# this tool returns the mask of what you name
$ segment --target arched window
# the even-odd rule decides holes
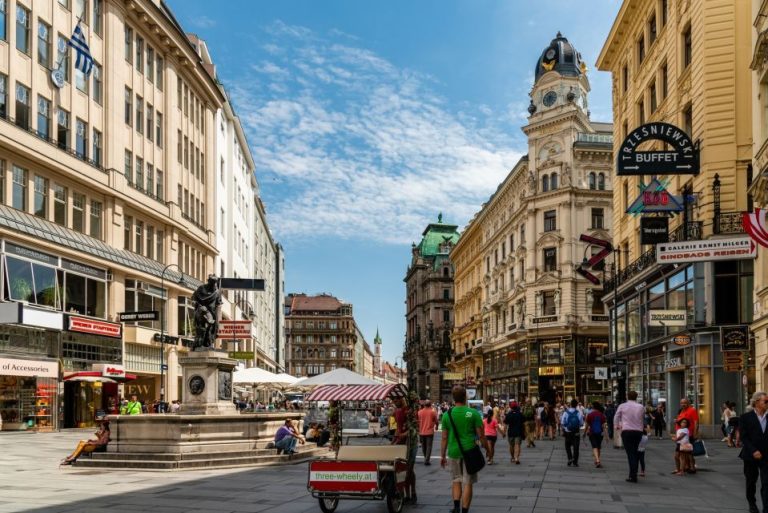
[[[596,176],[594,172],[590,173],[589,174],[589,189],[593,189],[592,190],[596,189]]]
[[[605,177],[604,173],[599,173],[597,186],[598,190],[605,190]]]
[[[549,180],[548,175],[543,175],[542,178],[542,192],[547,192],[549,189]]]
[[[302,349],[300,348],[296,348],[295,355],[296,353],[296,358],[301,359],[302,357]]]
[[[551,190],[554,190],[558,188],[558,176],[555,172],[551,175],[550,182],[550,186]]]

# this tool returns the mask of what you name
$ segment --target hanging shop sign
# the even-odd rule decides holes
[[[103,377],[118,378],[126,378],[126,372],[124,366],[120,365],[108,364],[93,364],[92,369],[97,372],[100,372]]]
[[[653,327],[676,326],[685,326],[687,319],[687,310],[650,310],[648,313],[648,325]]]
[[[236,339],[251,338],[251,321],[235,321],[223,320],[219,322],[219,329],[217,334],[217,338],[222,339]]]
[[[539,367],[538,372],[539,376],[549,376],[564,375],[564,368],[561,366],[548,366],[546,367]]]
[[[608,368],[606,367],[595,367],[594,370],[594,379],[597,380],[607,380],[608,378]]]
[[[748,237],[687,241],[665,243],[656,245],[656,262],[661,264],[688,263],[710,261],[752,259],[757,257],[756,244]]]
[[[459,372],[444,372],[442,376],[442,379],[446,381],[453,380],[461,380],[464,378],[464,374]]]
[[[720,326],[721,351],[745,351],[749,350],[749,327],[746,325],[733,325],[731,326]]]
[[[0,375],[11,376],[38,377],[57,378],[59,370],[58,361],[38,361],[19,359],[4,358],[0,357]]]
[[[642,217],[640,220],[640,227],[641,245],[652,245],[669,242],[669,217]]]
[[[684,199],[673,195],[668,192],[667,187],[669,179],[662,181],[655,177],[646,185],[641,183],[640,185],[641,193],[627,208],[626,213],[636,215],[650,213],[675,213],[684,211]]]
[[[69,315],[67,318],[67,330],[69,331],[104,336],[115,338],[122,338],[122,325],[118,323],[114,323]]]
[[[744,359],[745,351],[724,351],[723,354],[723,370],[726,372],[737,372],[741,371],[744,367]]]
[[[672,338],[672,343],[677,346],[683,347],[687,346],[691,344],[692,340],[690,336],[685,334],[680,334],[682,335],[677,335]]]
[[[747,234],[756,242],[764,247],[768,247],[768,209],[761,209],[757,208],[753,213],[746,212],[742,213],[742,224]]]
[[[617,176],[645,175],[662,175],[699,174],[699,150],[685,131],[671,124],[660,122],[655,122],[642,125],[627,135],[619,149],[617,160]],[[670,148],[662,151],[637,151],[638,146],[648,141],[661,141],[667,144]]]

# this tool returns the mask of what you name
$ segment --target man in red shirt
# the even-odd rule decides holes
[[[425,460],[424,464],[428,466],[432,464],[430,462],[435,429],[438,427],[438,420],[436,412],[431,405],[431,403],[428,399],[422,406],[418,413],[419,429],[420,440],[422,448],[422,452]]]
[[[691,406],[690,401],[686,398],[682,398],[680,402],[680,411],[675,421],[676,430],[680,428],[680,422],[684,419],[688,421],[688,426],[691,442],[698,438],[698,434],[699,418],[697,410]],[[693,455],[689,453],[689,457],[691,460],[691,465],[687,472],[692,474],[696,472],[695,461]]]
[[[416,487],[414,466],[418,447],[415,440],[410,440],[408,420],[409,409],[407,403],[404,398],[397,398],[393,401],[396,408],[394,415],[396,421],[397,429],[392,441],[394,445],[408,445],[407,457],[408,469],[406,480],[407,484],[405,492],[405,502],[416,503]]]

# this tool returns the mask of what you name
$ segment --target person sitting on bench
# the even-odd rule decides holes
[[[74,451],[60,463],[64,465],[72,465],[82,453],[90,454],[95,451],[105,449],[110,439],[110,432],[109,421],[103,420],[98,430],[95,434],[96,438],[87,440],[81,440]]]
[[[297,452],[295,449],[297,442],[303,444],[305,443],[304,439],[296,430],[291,419],[286,419],[285,424],[278,429],[275,435],[274,441],[279,455],[282,451],[289,455]]]

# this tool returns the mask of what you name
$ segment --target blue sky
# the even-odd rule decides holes
[[[402,1],[313,0],[249,1],[169,0],[169,4],[185,30],[206,39],[221,77],[245,126],[273,233],[286,249],[286,290],[307,293],[329,292],[354,305],[356,319],[371,344],[378,326],[384,341],[383,353],[390,362],[401,354],[405,331],[403,278],[410,261],[410,242],[418,241],[424,228],[442,211],[445,221],[463,227],[527,149],[522,132],[536,60],[559,29],[576,47],[590,67],[592,120],[611,121],[610,76],[592,69],[620,5],[619,0],[592,0],[580,3],[563,0],[442,0]]]

